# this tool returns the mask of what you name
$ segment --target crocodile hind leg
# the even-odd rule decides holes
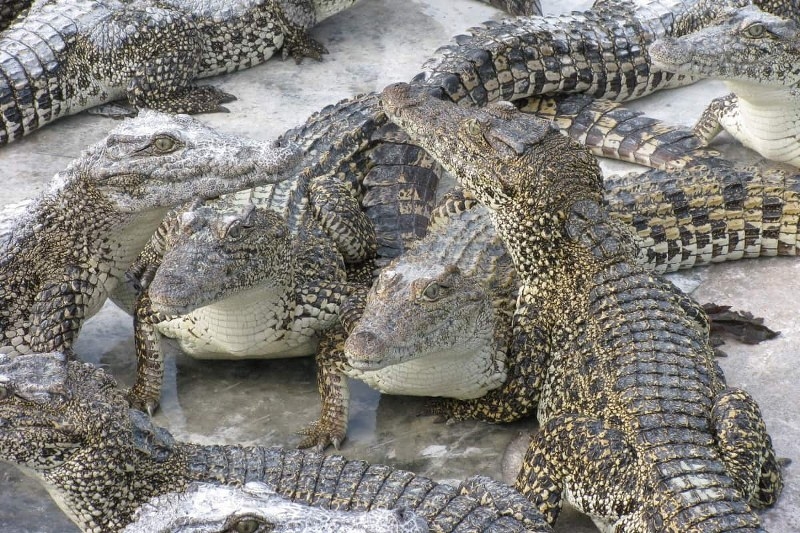
[[[315,40],[308,34],[307,29],[313,26],[316,22],[315,6],[310,2],[302,2],[282,0],[273,0],[273,11],[276,22],[280,29],[284,39],[282,50],[282,60],[292,56],[298,65],[305,56],[317,60],[321,60],[323,54],[329,53],[324,46]]]
[[[635,472],[637,461],[635,453],[625,440],[624,433],[599,420],[575,414],[565,414],[551,419],[534,435],[514,487],[533,502],[551,525],[556,521],[564,499],[583,512],[591,515],[596,522],[610,524],[632,511],[637,490]],[[602,487],[597,486],[597,480],[606,480]]]
[[[741,389],[730,388],[723,391],[717,396],[712,412],[712,422],[715,432],[715,439],[727,470],[749,503],[755,507],[765,507],[774,504],[783,487],[782,477],[772,444],[758,406],[750,394]]]
[[[159,404],[164,373],[164,359],[161,347],[161,336],[156,327],[157,323],[165,317],[153,311],[148,295],[144,293],[137,300],[134,316],[134,334],[137,359],[137,375],[135,383],[128,392],[128,399],[131,407],[144,411],[151,415],[155,412]]]
[[[317,368],[317,382],[322,404],[320,418],[299,431],[304,437],[297,448],[314,448],[318,451],[322,451],[331,443],[337,450],[346,436],[348,423],[350,394],[347,378],[338,367],[345,362],[343,346],[346,339],[346,334],[343,328],[338,325],[323,332],[316,354]]]

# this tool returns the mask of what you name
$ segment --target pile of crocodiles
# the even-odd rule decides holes
[[[308,35],[309,28],[358,0],[295,0],[216,2],[97,0],[38,0],[5,3],[0,15],[0,146],[59,118],[102,105],[101,113],[132,115],[60,172],[41,195],[1,214],[0,236],[0,457],[41,481],[65,513],[84,531],[297,532],[552,531],[565,501],[590,517],[603,532],[762,532],[756,510],[774,505],[783,489],[782,468],[756,401],[746,390],[728,386],[716,360],[712,331],[732,330],[751,343],[776,335],[753,316],[695,302],[659,274],[714,262],[798,253],[800,176],[786,165],[800,166],[797,47],[800,6],[788,0],[599,0],[586,12],[544,17],[538,1],[484,0],[516,17],[474,28],[438,50],[411,81],[331,104],[271,142],[221,133],[184,113],[219,112],[234,96],[194,80],[257,65],[273,55],[320,58],[326,49]],[[315,356],[322,409],[318,419],[300,430],[302,450],[183,442],[153,423],[164,379],[163,337],[173,338],[193,358],[225,359]],[[384,393],[434,397],[425,413],[504,424],[535,415],[539,423],[513,487],[480,475],[444,484],[401,469],[322,453],[347,438],[350,376]],[[132,388],[124,389],[104,370],[82,361],[75,344],[82,326],[110,298],[133,316],[137,376]],[[733,93],[712,102],[691,131],[631,112],[618,103],[703,78],[723,79]],[[708,147],[721,130],[780,165],[747,166],[725,159]],[[603,180],[595,154],[640,163],[652,169]],[[447,172],[464,189],[436,190]]]

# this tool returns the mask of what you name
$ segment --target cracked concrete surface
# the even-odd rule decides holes
[[[452,36],[484,20],[502,18],[495,10],[472,0],[430,0],[424,1],[364,0],[357,6],[324,22],[312,32],[331,52],[319,63],[306,60],[301,65],[274,60],[252,69],[207,81],[239,97],[228,105],[229,114],[201,115],[201,119],[225,131],[270,140],[321,107],[360,92],[379,90],[388,83],[410,79],[429,55]],[[676,277],[700,300],[732,305],[764,317],[782,336],[758,346],[745,346],[732,342],[724,347],[730,356],[720,361],[731,385],[747,388],[760,404],[779,456],[796,460],[785,470],[786,488],[776,507],[762,513],[765,527],[774,532],[800,531],[800,466],[797,462],[800,439],[800,371],[794,356],[800,341],[795,299],[800,292],[800,263],[794,257],[743,261],[699,269]],[[316,417],[319,408],[311,359],[294,359],[267,361],[195,361],[171,349],[168,353],[167,386],[156,422],[169,428],[179,438],[203,442],[294,445],[300,440],[293,432]],[[474,422],[445,425],[417,415],[425,401],[419,398],[383,397],[359,383],[354,383],[350,433],[341,454],[394,465],[440,479],[455,479],[478,473],[511,479],[528,435],[535,427],[532,421],[503,426]],[[86,113],[56,122],[20,142],[0,148],[0,182],[5,183],[2,205],[35,195],[62,168],[85,147],[103,137],[116,122]],[[39,485],[8,465],[0,465],[0,531],[49,533],[78,531]],[[85,326],[76,350],[85,360],[108,367],[123,384],[131,384],[135,368],[130,318],[110,304]],[[630,105],[668,121],[691,125],[709,99],[725,92],[721,83],[702,83],[692,87],[655,95]],[[568,512],[558,524],[557,531],[597,531],[587,518]],[[558,6],[545,2],[550,11],[587,8],[589,1],[570,0]],[[746,149],[724,142],[719,145],[733,158],[753,157]]]

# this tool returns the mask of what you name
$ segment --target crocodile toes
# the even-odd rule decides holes
[[[312,448],[318,452],[323,452],[329,445],[333,445],[337,451],[345,437],[345,430],[335,427],[335,425],[321,420],[312,423],[297,432],[297,434],[305,436],[297,446],[298,449]]]

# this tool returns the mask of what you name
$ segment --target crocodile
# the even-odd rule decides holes
[[[367,297],[359,322],[351,329],[343,348],[344,353],[328,363],[347,376],[363,381],[383,393],[466,399],[482,396],[506,380],[505,360],[515,357],[512,318],[519,286],[515,270],[484,208],[468,197],[455,193],[445,198],[435,212],[428,235],[382,270]],[[739,258],[778,255],[798,256],[798,215],[800,211],[800,175],[786,175],[781,169],[737,170],[733,164],[717,158],[696,158],[693,164],[669,171],[657,170],[606,179],[605,201],[611,215],[636,231],[637,262],[649,270],[660,273]],[[743,340],[750,343],[776,335],[758,322],[746,327]],[[337,405],[350,396],[346,390],[329,389],[323,403]],[[430,410],[434,413],[458,402],[443,400],[432,403]],[[728,316],[712,316],[712,326],[725,322]],[[347,420],[338,422],[346,432]]]
[[[46,350],[70,350],[84,321],[98,310],[170,209],[195,197],[209,198],[259,184],[287,180],[301,170],[303,152],[297,145],[284,141],[279,144],[252,141],[219,132],[186,115],[170,116],[156,111],[143,111],[140,117],[123,122],[105,138],[86,150],[53,179],[49,189],[25,206],[23,214],[3,224],[1,237],[0,284],[2,344],[0,352],[15,354]]]
[[[190,533],[255,533],[268,531],[278,533],[427,533],[429,529],[425,520],[412,511],[401,508],[392,510],[378,509],[361,512],[350,512],[311,507],[288,501],[263,482],[248,482],[241,487],[195,482],[183,492],[174,492],[158,496],[144,504],[136,511],[133,522],[123,529],[121,533]]]
[[[0,459],[18,466],[41,481],[64,512],[84,531],[96,533],[120,530],[132,521],[136,509],[158,496],[188,489],[192,481],[238,486],[255,481],[264,483],[284,499],[323,509],[361,512],[376,509],[408,509],[426,520],[432,532],[548,532],[552,530],[527,499],[509,486],[479,475],[465,480],[457,487],[438,483],[407,471],[338,456],[274,447],[227,445],[203,445],[178,441],[165,429],[154,425],[146,414],[128,407],[124,393],[106,371],[79,361],[66,361],[65,355],[57,352],[15,356],[0,355]]]
[[[334,430],[333,445],[342,441],[347,432],[349,387],[345,375],[363,381],[383,393],[467,399],[479,397],[505,380],[505,361],[513,347],[511,321],[518,287],[511,261],[484,210],[474,200],[457,194],[445,198],[434,212],[427,236],[383,268],[364,301],[346,300],[340,311],[352,325],[318,356],[318,372],[327,375],[325,386],[321,386],[323,417]],[[694,149],[698,145],[692,133],[628,110],[615,103],[578,95],[531,99],[523,108],[556,119],[565,133],[607,156],[669,169],[606,179],[606,201],[613,216],[636,229],[640,264],[659,273],[745,257],[798,254],[797,236],[800,207],[800,177],[774,168],[739,168],[707,151]],[[777,335],[752,317],[705,305],[712,319],[715,346],[728,334],[751,344]],[[434,413],[444,401],[430,403]],[[434,297],[424,294],[429,285]]]
[[[194,80],[219,74],[232,72],[264,62],[280,49],[285,56],[319,58],[325,48],[308,37],[307,29],[316,23],[354,4],[357,0],[244,0],[233,2],[192,2],[185,0],[164,0],[141,2],[122,0],[41,0],[33,3],[26,16],[9,26],[0,36],[0,145],[14,141],[61,117],[125,97],[134,108],[150,108],[171,113],[193,113],[225,111],[221,104],[232,100],[233,96],[211,86],[196,86]]]
[[[671,284],[637,265],[633,234],[609,216],[602,205],[602,175],[595,157],[577,142],[560,134],[551,123],[519,112],[511,103],[501,102],[482,109],[464,109],[401,83],[384,88],[382,99],[387,115],[432,155],[485,206],[512,259],[521,283],[514,319],[521,345],[517,359],[509,362],[508,378],[503,386],[477,400],[467,400],[451,415],[503,421],[515,419],[535,411],[542,428],[533,438],[515,484],[553,524],[565,499],[606,530],[687,532],[762,531],[753,509],[774,504],[782,488],[782,476],[756,401],[744,390],[727,386],[708,340],[708,318],[697,304]]]
[[[671,34],[675,31],[688,32],[708,22],[714,15],[713,3],[706,0],[651,0],[639,3],[625,0],[617,2],[597,1],[589,10],[556,16],[533,16],[508,19],[501,22],[489,22],[453,39],[453,43],[441,47],[425,64],[412,83],[440,89],[446,98],[464,105],[483,105],[500,99],[513,100],[531,96],[558,93],[585,93],[594,97],[620,101],[640,97],[660,89],[680,86],[693,82],[693,78],[653,69],[650,63],[646,47],[658,37]]]
[[[236,199],[221,199],[210,204],[195,206],[168,216],[159,230],[160,250],[145,263],[139,258],[131,267],[143,271],[136,281],[144,284],[135,309],[134,327],[137,357],[137,380],[130,392],[131,405],[152,414],[158,405],[163,379],[162,335],[176,339],[184,352],[196,358],[228,359],[288,357],[310,355],[316,351],[320,333],[336,323],[338,306],[352,291],[343,259],[302,200],[291,206],[289,217],[272,210],[263,200],[259,206]],[[271,196],[282,201],[292,193],[279,185]],[[146,247],[142,255],[153,251]]]
[[[800,85],[800,63],[798,59],[800,32],[800,18],[782,18],[763,11],[754,6],[723,10],[715,23],[679,37],[664,37],[651,44],[650,51],[652,62],[661,69],[695,77],[721,79],[732,92],[725,96],[714,99],[701,116],[693,130],[703,144],[709,144],[723,129],[743,144],[769,159],[800,167],[800,97],[797,92]]]

